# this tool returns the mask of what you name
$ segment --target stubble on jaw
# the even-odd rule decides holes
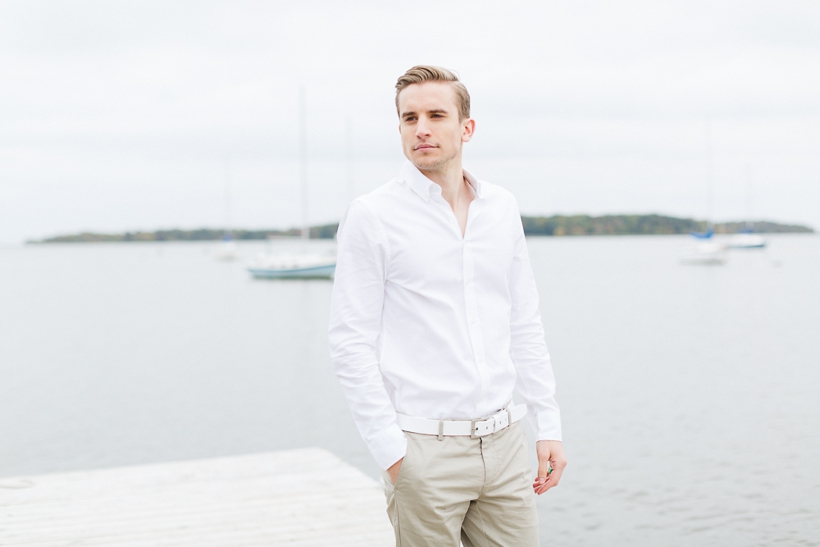
[[[421,171],[426,171],[437,172],[442,171],[453,158],[440,158],[436,159],[430,158],[425,158],[423,154],[422,157],[417,159],[413,156],[413,164]]]
[[[459,150],[454,150],[448,155],[446,155],[445,149],[438,145],[430,143],[437,147],[426,153],[418,153],[415,149],[411,149],[410,160],[420,171],[435,172],[443,172],[447,170],[447,167],[451,165],[454,159],[458,156]]]

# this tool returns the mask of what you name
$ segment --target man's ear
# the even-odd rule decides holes
[[[463,122],[462,142],[469,142],[475,133],[476,123],[474,119],[469,118]]]

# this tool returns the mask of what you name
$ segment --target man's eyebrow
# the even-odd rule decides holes
[[[440,114],[447,115],[448,113],[446,109],[437,108],[427,111],[428,114]],[[401,113],[401,118],[405,118],[409,116],[417,116],[417,113],[413,111],[405,112]]]

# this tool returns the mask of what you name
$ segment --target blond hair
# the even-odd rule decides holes
[[[433,81],[450,82],[456,93],[456,99],[460,121],[470,117],[470,96],[465,86],[453,72],[447,69],[439,67],[426,65],[418,65],[411,68],[403,75],[398,80],[395,86],[396,90],[396,104],[397,114],[402,115],[399,111],[399,96],[402,90],[411,85],[418,84],[429,81]]]

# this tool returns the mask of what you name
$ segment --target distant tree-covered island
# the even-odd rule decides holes
[[[548,217],[521,216],[525,233],[529,236],[579,236],[602,235],[671,235],[706,231],[707,221],[658,215],[607,215],[603,216],[575,215],[555,215]],[[189,241],[206,241],[221,240],[227,232],[236,240],[261,240],[280,237],[297,237],[301,231],[296,228],[285,230],[256,230],[201,228],[190,230],[176,229],[128,232],[111,234],[87,232],[53,237],[29,242],[30,243],[127,242]],[[757,221],[753,223],[755,233],[814,233],[813,228],[802,225],[784,224],[766,221]],[[336,235],[338,223],[310,227],[310,237],[316,239],[332,239]],[[715,224],[714,228],[717,233],[733,234],[745,230],[747,222],[725,222]]]
[[[709,224],[705,221],[651,214],[653,215],[608,215],[595,217],[586,215],[535,217],[522,216],[525,235],[545,235],[554,236],[577,235],[662,235],[685,234],[692,232],[705,232]],[[783,224],[766,221],[757,221],[750,224],[756,233],[813,233],[814,229],[801,225]],[[749,227],[745,221],[717,223],[714,227],[715,232],[729,234],[738,233]]]

